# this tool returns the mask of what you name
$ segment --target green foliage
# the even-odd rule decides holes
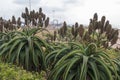
[[[40,73],[42,74],[34,73],[36,72],[31,73],[20,68],[13,65],[0,62],[0,80],[45,80],[44,75],[46,74],[43,72]]]
[[[98,49],[97,48],[96,44],[92,43],[86,46],[76,43],[71,43],[67,46],[73,47],[73,50],[69,51],[66,51],[67,47],[61,48],[63,49],[58,50],[58,52],[52,51],[54,52],[49,55],[51,56],[47,56],[48,60],[52,58],[53,57],[54,57],[54,61],[56,60],[58,61],[56,63],[54,66],[54,67],[50,73],[49,78],[48,76],[48,80],[116,80],[118,76],[116,70],[116,68],[110,59],[110,58],[105,52]],[[64,56],[61,56],[59,55],[63,55]],[[57,60],[57,58],[58,59],[60,60]],[[60,56],[60,59],[59,57]]]
[[[118,37],[119,33],[117,29],[112,28],[112,26],[109,22],[108,19],[106,22],[106,17],[104,16],[103,15],[100,21],[98,21],[98,17],[96,12],[93,17],[93,19],[90,19],[90,24],[89,22],[88,30],[86,34],[88,33],[88,35],[86,39],[84,40],[87,40],[89,42],[93,42],[97,44],[97,46],[101,47],[101,46],[105,48],[107,48],[115,44],[116,44]]]
[[[0,32],[0,45],[1,45],[8,42],[16,35],[15,32],[16,31],[10,31],[6,32]]]
[[[82,25],[82,24],[79,25],[76,21],[75,25],[71,26],[71,31],[66,27],[68,27],[66,23],[64,22],[62,27],[58,30],[58,35],[60,35],[56,37],[59,37],[56,39],[59,39],[60,36],[60,39],[62,41],[74,41],[78,42],[83,43],[83,42],[87,44],[92,43],[92,42],[97,44],[98,47],[101,47],[108,48],[112,46],[117,43],[119,33],[118,30],[119,29],[116,29],[112,28],[112,27],[108,20],[106,22],[106,17],[104,16],[103,15],[100,21],[98,20],[98,16],[96,12],[91,20],[90,18],[90,22],[88,26],[87,27]]]
[[[106,22],[106,17],[102,16],[101,20],[98,21],[98,17],[97,13],[95,13],[89,24],[86,29],[82,24],[80,25],[76,22],[72,27],[68,27],[67,23],[65,22],[64,22],[62,27],[57,31],[56,31],[51,35],[50,33],[48,34],[41,33],[42,37],[41,38],[36,35],[37,31],[41,32],[44,30],[48,31],[46,29],[47,26],[49,26],[49,17],[48,17],[43,13],[42,8],[39,8],[39,11],[36,12],[35,10],[29,11],[28,8],[25,8],[25,12],[22,13],[22,17],[24,20],[24,26],[25,28],[20,31],[14,31],[12,30],[16,30],[21,27],[21,22],[20,16],[17,21],[15,17],[16,16],[12,16],[12,20],[5,20],[0,17],[0,59],[4,62],[6,62],[14,64],[20,66],[29,71],[36,71],[41,72],[39,71],[44,70],[47,72],[46,77],[48,77],[48,80],[119,80],[120,78],[120,59],[119,57],[115,57],[119,55],[120,51],[119,49],[114,50],[109,48],[112,46],[117,42],[119,33],[117,29],[113,29],[111,25],[108,20]],[[15,67],[15,66],[0,63],[0,80],[45,80],[40,77],[39,75],[38,77],[38,73],[32,74],[30,73]],[[46,34],[47,40],[46,38],[47,43],[42,39]],[[112,61],[110,58],[114,59],[115,58],[116,59]],[[38,28],[32,28],[34,27],[40,27]],[[99,47],[100,49],[96,48]],[[48,45],[49,42],[50,45]]]
[[[53,48],[53,50],[49,53],[46,55],[45,59],[47,66],[49,69],[53,69],[55,64],[56,64],[57,61],[65,55],[67,54],[65,53],[68,53],[73,50],[71,47],[65,45],[67,44],[58,43],[54,44],[52,44]]]
[[[117,67],[116,70],[117,68],[117,72],[119,76],[118,80],[120,80],[120,56],[116,57],[118,58],[113,59],[114,62]]]
[[[16,34],[18,34],[12,39],[8,42],[3,44],[0,48],[0,53],[2,61],[11,63],[21,66],[23,66],[24,69],[31,71],[40,71],[41,69],[45,69],[45,62],[44,57],[45,51],[48,46],[46,42],[39,38],[40,37],[35,36],[35,33],[40,29],[36,28],[32,28],[34,29],[26,29],[21,32],[17,32],[16,30]]]
[[[110,48],[112,49],[104,49],[103,47],[103,51],[104,51],[109,55],[111,59],[114,59],[118,57],[119,55],[120,57],[120,51],[118,51],[115,49]]]

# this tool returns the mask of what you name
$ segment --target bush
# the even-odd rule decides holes
[[[45,51],[47,47],[47,43],[43,40],[37,36],[35,36],[35,35],[39,29],[37,28],[29,29],[29,28],[27,29],[22,30],[24,31],[18,32],[16,30],[15,34],[16,32],[16,36],[8,42],[3,44],[0,48],[0,53],[2,61],[12,63],[16,65],[23,66],[24,69],[31,71],[40,71],[44,69],[45,71],[45,64],[44,60],[45,62],[44,57]]]
[[[92,43],[86,46],[84,46],[80,44],[74,43],[76,44],[71,43],[73,44],[68,45],[74,48],[73,50],[69,52],[69,51],[64,50],[60,52],[59,50],[57,54],[56,52],[56,56],[54,52],[53,54],[54,60],[58,60],[55,58],[59,58],[60,59],[56,62],[54,67],[50,73],[49,78],[48,76],[48,80],[115,80],[119,77],[118,76],[116,68],[113,63],[109,56],[103,51],[99,50],[96,45],[97,44]],[[61,56],[64,52],[64,56],[61,57]],[[64,49],[63,47],[61,50]],[[47,57],[49,58],[53,57],[51,56],[52,57]],[[60,56],[61,58],[58,57]]]
[[[0,61],[0,80],[45,80],[44,75],[46,74],[43,72],[40,73],[42,74],[34,73],[36,72],[31,73],[27,71],[13,65],[5,63],[1,63]]]
[[[116,57],[120,56],[120,52],[118,51],[115,50],[117,49],[111,49],[113,48],[109,49],[105,49],[103,48],[104,51],[108,54],[109,54],[110,58],[113,59],[118,58]]]

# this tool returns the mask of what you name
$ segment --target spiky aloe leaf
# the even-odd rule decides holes
[[[116,72],[116,68],[113,63],[110,59],[108,55],[102,51],[98,50],[96,44],[92,43],[85,47],[81,48],[74,48],[73,50],[62,57],[58,61],[55,65],[48,78],[48,80],[69,80],[67,79],[72,80],[105,80],[107,79],[112,80],[116,80],[118,76]],[[60,56],[60,53],[59,54]]]
[[[35,33],[40,29],[27,29],[22,32],[15,32],[16,34],[16,36],[8,42],[0,47],[0,55],[3,61],[4,60],[5,62],[9,62],[20,66],[23,66],[23,68],[28,70],[31,71],[41,71],[39,70],[44,69],[44,71],[46,67],[45,62],[45,56],[46,48],[50,47],[49,46],[45,41],[36,36],[35,37]]]

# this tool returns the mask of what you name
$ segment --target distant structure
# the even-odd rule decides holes
[[[53,12],[53,19],[52,24],[54,28],[57,28],[58,26],[58,19],[55,19],[55,10],[51,11]]]
[[[31,0],[29,0],[29,9],[31,12]]]

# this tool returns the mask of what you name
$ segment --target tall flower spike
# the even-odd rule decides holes
[[[105,18],[106,20],[105,16],[102,16],[101,21],[101,27],[100,28],[102,34],[104,32],[104,28]]]
[[[21,18],[19,17],[17,21],[17,25],[20,26],[21,26]]]
[[[4,18],[0,17],[0,21],[3,21],[3,19]]]
[[[55,41],[57,36],[57,32],[55,30],[54,32],[54,41]]]
[[[89,35],[92,34],[93,30],[93,26],[91,22],[88,27],[88,31]]]
[[[39,8],[39,13],[42,13],[42,8]]]
[[[26,17],[25,13],[22,13],[21,17],[22,15],[22,18],[26,18]]]
[[[111,32],[112,28],[113,27],[109,24],[106,28],[106,34],[109,34]]]
[[[75,23],[75,28],[78,28],[78,22]]]
[[[32,25],[36,26],[37,24],[35,19],[33,19],[32,24]]]
[[[107,20],[104,27],[104,31],[106,31],[107,26],[109,25],[109,21]]]
[[[98,29],[98,23],[99,22],[95,21],[94,26],[94,30]]]
[[[82,37],[84,33],[84,30],[83,25],[80,25],[79,30],[79,36]]]
[[[111,41],[111,45],[113,45],[117,42],[118,38],[118,35],[114,35],[113,39]]]
[[[35,19],[37,20],[39,17],[39,13],[37,11],[35,14]]]
[[[26,15],[28,16],[29,15],[29,11],[27,7],[26,6],[25,11]]]
[[[97,21],[98,20],[98,16],[96,12],[93,17],[93,20]]]
[[[83,38],[84,40],[90,42],[91,38],[90,40],[90,36],[88,32],[86,32]]]
[[[79,29],[75,28],[74,37],[76,38],[78,34],[78,30]]]
[[[43,27],[43,24],[41,15],[39,15],[38,23],[40,27]]]
[[[43,18],[43,22],[45,20],[46,16],[44,13],[42,16]]]
[[[16,21],[15,16],[12,16],[12,24],[16,24]]]
[[[67,25],[65,21],[64,20],[63,27],[65,36],[67,32]]]
[[[33,11],[30,11],[30,18],[33,19]]]
[[[74,37],[75,30],[74,27],[74,24],[71,29],[71,32]]]
[[[49,24],[49,17],[47,17],[47,19],[45,21],[45,26],[46,28]]]
[[[25,25],[28,25],[28,19],[25,18]]]
[[[103,15],[101,19],[102,25],[104,25],[106,17],[104,16]]]

